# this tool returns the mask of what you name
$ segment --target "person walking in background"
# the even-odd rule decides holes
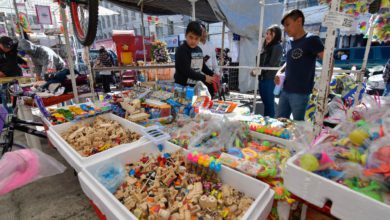
[[[204,60],[204,61],[209,69],[210,69],[215,73],[219,73],[218,63],[217,61],[216,50],[215,52],[216,47],[208,40],[208,33],[205,25],[203,24],[201,24],[202,28],[202,35],[200,39],[200,42],[198,46],[202,49]]]
[[[281,44],[281,40],[282,32],[278,25],[273,25],[267,29],[266,34],[265,40],[263,46],[263,50],[260,57],[260,67],[279,67],[281,63],[281,59],[283,54],[283,49]],[[277,72],[276,70],[262,70],[261,74],[258,78],[259,82],[259,91],[261,99],[264,105],[264,116],[275,117],[275,99],[274,92],[275,84],[274,79]]]
[[[96,62],[95,67],[112,67],[113,65],[112,59],[111,59],[110,55],[106,49],[102,46],[99,50],[99,55]],[[112,78],[112,72],[107,70],[108,71],[99,71],[102,81],[104,93],[108,93],[111,92],[110,85]]]
[[[383,95],[384,96],[388,96],[390,92],[390,59],[389,59],[384,69],[383,73],[383,77],[385,84],[385,89]]]
[[[275,77],[275,83],[279,84],[281,79],[277,76],[285,70],[285,78],[279,102],[277,117],[290,118],[292,112],[294,120],[300,121],[304,120],[305,113],[309,98],[314,86],[315,66],[317,56],[322,59],[323,55],[324,47],[319,37],[306,32],[304,28],[305,17],[302,11],[295,9],[285,14],[281,21],[285,31],[292,40],[290,40],[290,48],[287,49],[286,62]]]

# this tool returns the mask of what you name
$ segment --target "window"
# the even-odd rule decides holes
[[[107,25],[108,28],[112,28],[111,16],[106,17],[108,18],[107,21],[108,22]]]
[[[104,20],[107,20],[103,17],[102,16],[101,23],[104,30],[106,27],[106,21]]]
[[[168,21],[168,35],[173,35],[174,33],[174,22],[169,20]]]
[[[114,16],[112,17],[113,21],[113,27],[115,28],[117,25],[116,16]]]
[[[132,20],[136,20],[136,16],[134,11],[131,11],[131,18]]]
[[[128,10],[125,10],[124,13],[124,19],[126,24],[129,23],[129,15]]]
[[[159,26],[156,26],[156,33],[159,38],[162,38],[163,36],[163,28],[160,24]]]
[[[310,7],[319,5],[318,4],[318,0],[307,0],[308,6]]]
[[[118,25],[121,26],[122,24],[122,15],[119,15],[118,18]]]

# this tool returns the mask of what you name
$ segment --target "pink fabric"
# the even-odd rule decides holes
[[[0,195],[3,195],[13,190],[29,183],[35,179],[39,175],[39,171],[40,167],[39,158],[33,150],[25,149],[6,153],[0,161]]]

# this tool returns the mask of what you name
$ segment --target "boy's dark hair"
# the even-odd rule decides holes
[[[6,48],[10,49],[14,47],[15,46],[17,46],[18,42],[18,41],[11,38],[7,36],[2,36],[0,39],[0,44],[1,44]]]
[[[302,11],[298,9],[293,9],[295,10],[292,10],[286,13],[283,17],[281,21],[281,24],[284,25],[285,20],[288,18],[292,18],[293,20],[297,20],[298,18],[302,18],[302,24],[303,26],[305,22],[305,18],[304,15]]]
[[[196,21],[191,21],[188,25],[186,31],[186,36],[189,33],[193,33],[195,35],[199,37],[202,36],[202,28],[200,23]]]

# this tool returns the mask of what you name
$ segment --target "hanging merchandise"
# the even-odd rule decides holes
[[[20,26],[22,27],[23,31],[23,32],[28,33],[32,33],[28,19],[26,14],[22,12],[19,12],[19,24],[21,25],[16,25],[16,32],[20,34]]]
[[[390,2],[385,0],[383,0],[377,16],[376,16],[373,25],[374,23],[373,41],[383,42],[386,43],[390,42]],[[367,33],[365,37],[367,37],[369,33]],[[373,16],[371,19],[375,18]]]

